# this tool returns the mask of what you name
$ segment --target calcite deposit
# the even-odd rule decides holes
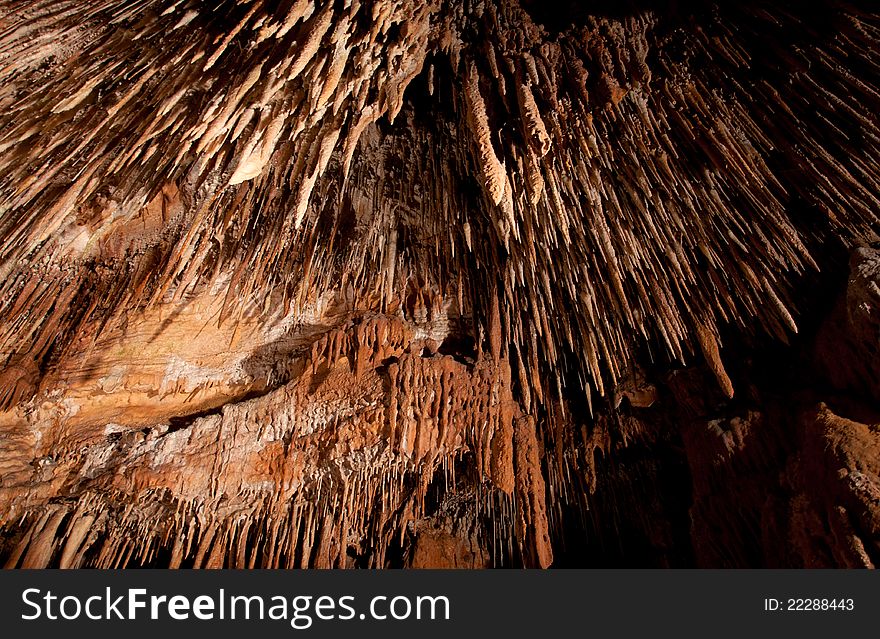
[[[880,557],[880,13],[870,2],[539,2],[527,0],[0,0],[0,561],[8,567],[568,567],[573,566],[874,567]]]

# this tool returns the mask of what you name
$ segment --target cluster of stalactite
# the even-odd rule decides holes
[[[738,392],[723,360],[722,330],[786,341],[798,331],[796,285],[822,265],[822,246],[875,242],[880,224],[880,17],[868,7],[829,1],[810,14],[785,1],[712,5],[674,14],[643,7],[614,16],[580,11],[561,29],[536,23],[533,4],[509,0],[282,0],[0,1],[0,424],[2,428],[0,502],[9,565],[387,565],[389,552],[456,495],[469,495],[474,563],[549,565],[569,506],[598,489],[596,454],[604,459],[621,440],[646,437],[644,424],[613,413],[620,406],[650,407],[657,395],[638,365],[704,362],[724,398]],[[125,366],[177,322],[193,333],[189,350],[209,350],[220,364],[197,371],[163,351],[137,381]],[[126,405],[111,411],[122,387]],[[131,338],[144,325],[152,336]]]
[[[547,566],[552,562],[537,426],[512,398],[509,363],[486,358],[465,364],[414,338],[411,327],[381,315],[345,329],[334,329],[315,342],[295,380],[261,397],[232,405],[183,423],[117,433],[91,446],[57,452],[62,460],[42,460],[47,472],[26,495],[4,490],[4,508],[24,532],[7,558],[7,566],[41,567],[55,563],[61,567],[149,565],[159,558],[172,567],[325,567],[344,566],[359,558],[365,565],[385,566],[387,549],[402,546],[407,526],[425,518],[425,505],[434,484],[457,487],[456,467],[466,455],[476,477],[468,477],[484,492],[476,497],[480,536],[490,518],[496,534],[478,541],[502,566],[505,557],[520,556],[530,565]],[[73,498],[31,510],[31,506],[60,490]]]

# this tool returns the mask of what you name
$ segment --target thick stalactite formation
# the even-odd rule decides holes
[[[126,567],[875,566],[880,553],[880,13],[859,2],[613,3],[453,0],[0,0],[0,558],[7,567]]]

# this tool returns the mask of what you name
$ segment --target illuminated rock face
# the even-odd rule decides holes
[[[0,559],[8,566],[384,567],[599,566],[875,566],[880,558],[880,255],[876,248],[880,203],[879,15],[867,5],[830,3],[810,14],[788,3],[723,3],[718,7],[562,3],[556,12],[532,1],[377,0],[373,1],[0,1]]]

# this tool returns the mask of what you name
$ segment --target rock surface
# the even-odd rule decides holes
[[[0,559],[7,567],[110,567],[875,566],[880,560],[880,112],[880,16],[870,4],[826,2],[810,10],[786,1],[668,6],[563,3],[553,12],[530,0],[223,1],[175,0],[0,0]]]

